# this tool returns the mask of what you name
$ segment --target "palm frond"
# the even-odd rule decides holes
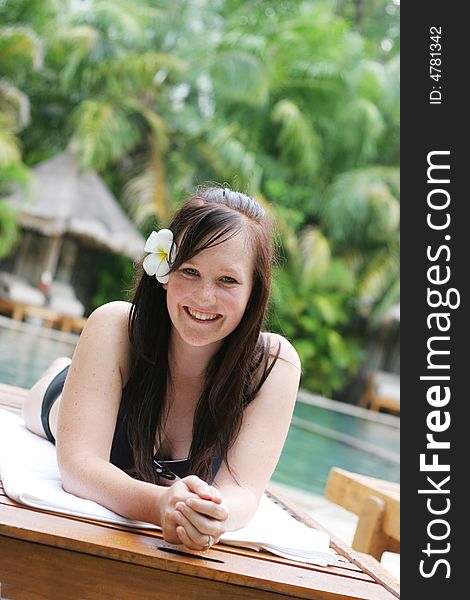
[[[90,56],[94,49],[100,41],[100,32],[90,25],[73,25],[65,24],[56,31],[50,33],[49,40],[48,59],[51,65],[55,65],[60,74],[61,81],[67,85],[76,85],[75,79],[78,75],[79,70]]]
[[[375,104],[379,104],[382,98],[387,85],[388,80],[385,66],[377,61],[366,59],[360,61],[354,70],[350,74],[349,78],[351,83],[357,91],[357,93],[361,98],[366,99]]]
[[[93,9],[91,12],[88,6],[82,7],[79,5],[74,6],[74,12],[72,18],[72,22],[80,24],[85,23],[96,25],[98,28],[109,33],[116,39],[118,37],[129,43],[140,38],[145,21],[151,14],[155,14],[155,11],[143,10],[140,2],[129,2],[125,0],[95,0],[93,3]]]
[[[287,162],[293,166],[294,170],[307,176],[312,178],[317,171],[319,162],[319,148],[320,144],[319,139],[314,130],[312,125],[302,113],[296,104],[290,100],[285,99],[278,102],[274,107],[272,111],[272,120],[280,125],[280,129],[277,139],[277,144],[280,149],[281,155]]]
[[[137,125],[121,107],[110,101],[86,100],[80,104],[74,112],[73,119],[79,144],[80,163],[85,168],[93,167],[97,169],[103,168],[108,163],[122,158],[127,152],[133,148],[140,138],[142,133]]]
[[[13,248],[19,237],[19,229],[17,216],[11,207],[4,202],[0,202],[0,258],[7,255]]]
[[[7,113],[12,120],[12,125],[14,122],[15,130],[17,131],[28,125],[30,121],[30,105],[29,98],[19,89],[6,79],[0,79],[0,111]]]
[[[0,112],[0,167],[7,167],[12,164],[21,162],[21,156],[19,139],[15,136],[15,125],[13,119],[7,114]]]
[[[156,174],[151,161],[146,161],[141,170],[127,182],[124,188],[123,197],[124,202],[129,206],[131,216],[138,225],[142,225],[151,217],[155,216],[153,201],[154,193],[156,186]]]
[[[369,326],[374,327],[378,325],[389,310],[400,301],[400,281],[399,276],[389,281],[389,285],[385,287],[380,297],[376,301],[369,314]]]
[[[399,278],[399,247],[397,238],[370,257],[364,257],[364,263],[358,273],[358,292],[360,296],[375,300],[380,297],[389,286],[391,281]]]
[[[393,236],[398,229],[399,221],[399,204],[395,188],[398,169],[389,167],[373,167],[364,169],[357,169],[343,173],[336,178],[328,189],[321,207],[321,214],[327,233],[336,245],[343,249],[350,247],[365,248],[386,242]]]
[[[255,193],[259,188],[261,177],[261,168],[258,164],[254,153],[247,149],[243,143],[235,137],[236,127],[228,126],[211,127],[206,136],[206,143],[199,146],[211,160],[211,164],[219,175],[219,179],[231,181],[235,172],[239,178],[238,185],[244,185],[250,193]]]
[[[25,26],[9,26],[7,27],[0,27],[0,55],[2,58],[0,65],[0,73],[7,75],[13,78],[25,68],[31,68],[36,70],[42,67],[44,54],[43,44],[40,38],[33,29]]]
[[[226,49],[216,53],[210,71],[214,83],[214,87],[217,95],[232,103],[242,102],[252,106],[259,106],[266,102],[269,89],[269,81],[262,62],[256,56],[240,50]]]
[[[302,232],[299,239],[298,258],[301,262],[301,269],[299,274],[302,281],[305,281],[307,285],[312,285],[313,282],[321,280],[329,268],[331,259],[331,253],[328,241],[318,228],[306,227]]]
[[[389,60],[384,66],[386,79],[386,83],[384,87],[381,104],[386,112],[391,116],[395,123],[399,124],[400,102],[400,56],[396,55]]]
[[[349,99],[338,113],[337,132],[337,145],[349,157],[349,161],[356,165],[372,162],[376,159],[378,144],[381,136],[385,130],[385,124],[384,119],[378,107],[370,100],[356,96]]]
[[[167,215],[165,210],[156,210],[155,203],[155,195],[158,188],[158,180],[157,173],[153,161],[148,158],[143,162],[137,165],[138,170],[137,174],[130,178],[124,188],[123,197],[124,202],[129,206],[130,213],[134,221],[141,226],[157,216],[160,222],[164,221]]]
[[[163,53],[151,52],[143,53],[127,53],[121,57],[114,57],[102,58],[98,62],[90,60],[85,63],[78,75],[83,90],[91,95],[95,95],[106,89],[108,96],[115,98],[120,101],[124,97],[138,97],[155,101],[161,87],[157,76],[160,72],[165,74],[165,79],[169,74],[178,76],[187,69],[187,62]]]

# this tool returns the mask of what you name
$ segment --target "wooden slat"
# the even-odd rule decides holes
[[[320,599],[343,598],[354,598],[364,600],[390,600],[394,597],[376,583],[363,581],[330,573],[313,572],[293,565],[271,564],[247,556],[223,553],[215,549],[202,553],[185,552],[183,557],[166,552],[167,548],[174,551],[174,547],[155,537],[123,531],[111,531],[99,525],[74,522],[64,517],[26,510],[20,510],[14,506],[0,505],[0,535],[31,542],[44,544],[65,550],[78,552],[138,565],[196,577],[268,591],[284,593],[297,598],[316,598]]]
[[[276,600],[286,599],[284,595],[260,590],[250,590],[243,586],[227,585],[220,582],[179,574],[175,575],[165,570],[151,568],[60,549],[14,539],[3,538],[0,542],[2,550],[2,560],[0,566],[1,596],[10,600],[67,600],[73,598],[85,598],[89,600],[113,600],[127,598],[139,598],[139,600],[173,600],[193,598],[203,598],[207,600],[231,599]]]
[[[250,549],[237,547],[219,543],[216,548],[222,552],[227,552],[235,554],[241,554],[261,560],[286,564],[294,565],[311,570],[335,573],[341,575],[348,576],[366,581],[373,581],[374,579],[365,573],[356,565],[352,563],[346,558],[340,555],[340,561],[338,565],[325,567],[318,565],[309,564],[281,557],[263,552],[257,552]],[[68,515],[60,515],[63,517],[73,520],[95,524],[112,529],[122,530],[132,532],[138,534],[144,533],[147,535],[162,538],[161,532],[157,530],[145,530],[115,523],[106,523],[87,518]],[[5,493],[2,482],[0,479],[0,504],[4,504],[16,507],[20,509],[35,511],[53,515],[57,515],[58,513],[36,509],[18,503],[8,497]]]
[[[343,563],[337,566],[333,566],[325,567],[318,565],[309,564],[281,557],[263,552],[257,552],[250,549],[240,548],[220,543],[214,548],[221,552],[232,554],[237,554],[250,557],[257,560],[294,566],[308,570],[334,574],[364,581],[374,581],[374,579],[362,571],[354,565]],[[102,527],[116,530],[127,531],[138,535],[143,533],[142,529],[131,528],[112,523],[104,523],[75,516],[63,515],[67,519],[94,524]],[[16,507],[20,510],[28,510],[44,513],[45,511],[24,506],[17,503],[0,491],[0,505],[2,504]],[[160,531],[152,530],[144,530],[146,536],[154,537],[162,539],[162,535]],[[58,513],[46,512],[52,516],[57,516]]]
[[[342,506],[357,515],[361,513],[364,502],[369,496],[376,496],[384,500],[386,504],[386,509],[383,521],[383,533],[400,542],[400,503],[399,484],[395,484],[374,478],[353,473],[335,467],[330,473],[325,494],[328,499]]]
[[[320,524],[313,519],[304,511],[283,495],[276,492],[275,495],[279,500],[290,512],[307,525],[319,530],[326,532],[330,537],[330,547],[338,552],[339,554],[366,573],[370,575],[375,581],[381,585],[397,598],[400,598],[400,584],[390,573],[381,567],[380,563],[371,556],[370,557],[354,550]],[[267,491],[274,496],[271,491]]]

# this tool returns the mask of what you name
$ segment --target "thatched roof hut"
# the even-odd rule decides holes
[[[23,228],[33,230],[52,238],[60,238],[66,234],[79,239],[88,244],[98,246],[134,259],[139,259],[143,253],[144,239],[122,210],[116,200],[95,171],[81,172],[72,152],[66,151],[42,163],[33,168],[33,181],[30,192],[26,195],[19,190],[6,201],[19,210],[19,222]]]

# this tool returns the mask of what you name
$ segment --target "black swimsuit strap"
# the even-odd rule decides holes
[[[41,420],[44,431],[48,439],[55,444],[55,439],[51,431],[49,421],[49,417],[52,406],[62,392],[65,380],[69,369],[69,364],[53,378],[46,390],[43,399],[41,407]]]

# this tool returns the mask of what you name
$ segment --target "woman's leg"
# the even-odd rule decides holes
[[[55,360],[37,382],[32,387],[28,392],[23,405],[23,418],[26,426],[30,431],[47,439],[41,420],[41,408],[44,395],[49,385],[54,377],[67,366],[71,363],[71,359],[67,357],[60,357]],[[49,416],[49,424],[52,432],[55,438],[57,427],[57,418],[60,401],[60,395],[52,406]]]

